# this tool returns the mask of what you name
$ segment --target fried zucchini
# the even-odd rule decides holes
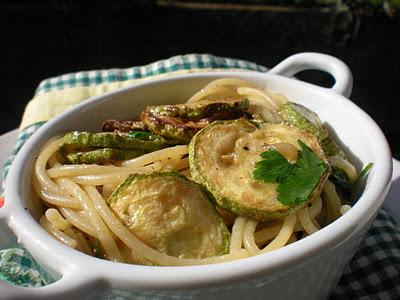
[[[167,138],[179,140],[183,143],[188,143],[198,130],[208,125],[210,122],[209,120],[189,121],[183,120],[179,118],[165,117],[156,117],[146,113],[142,113],[141,117],[143,121],[151,132],[164,137]]]
[[[153,116],[189,119],[200,119],[218,115],[220,119],[231,119],[231,116],[239,114],[245,111],[249,108],[249,103],[247,99],[243,99],[239,100],[235,99],[222,99],[217,101],[204,100],[192,103],[177,104],[171,105],[147,106],[143,112]]]
[[[141,113],[141,120],[150,131],[163,137],[177,139],[188,143],[197,131],[216,120],[220,120],[235,119],[241,117],[249,107],[249,103],[246,98],[241,100],[222,100],[217,102],[207,101],[201,101],[193,103],[172,105],[153,106],[149,106]]]
[[[146,129],[144,123],[140,121],[125,120],[107,119],[102,125],[102,131],[105,132],[128,132],[136,130],[145,131]]]
[[[68,153],[88,151],[100,148],[127,149],[137,149],[144,150],[149,152],[161,149],[169,146],[168,142],[161,137],[155,138],[151,140],[144,140],[135,138],[127,134],[112,133],[108,132],[97,133],[74,131],[66,134],[64,136],[60,147],[63,153]]]
[[[142,155],[147,153],[147,151],[135,149],[136,150],[125,150],[127,149],[122,150],[110,148],[101,148],[103,149],[98,149],[85,152],[70,153],[66,154],[65,153],[65,157],[69,163],[74,164],[103,164],[111,162],[120,161],[135,158]]]
[[[321,122],[317,114],[313,112],[305,107],[299,104],[293,103],[288,102],[280,107],[280,113],[283,118],[285,122],[296,127],[304,130],[317,137],[320,142],[323,149],[327,156],[337,156],[345,159],[346,157],[344,153],[332,138],[330,137],[328,132]]]
[[[130,175],[114,192],[107,201],[108,205],[131,231],[141,240],[153,248],[169,255],[185,258],[203,258],[221,255],[229,251],[230,234],[223,220],[214,207],[212,196],[200,185],[175,172],[160,172],[140,175]]]
[[[284,124],[276,124],[266,125],[259,129],[249,121],[241,119],[233,121],[218,121],[203,129],[194,136],[189,145],[189,157],[191,174],[193,179],[202,184],[213,194],[219,206],[238,215],[250,217],[254,219],[263,221],[283,217],[303,207],[319,194],[323,183],[329,174],[329,169],[324,174],[306,202],[293,205],[286,205],[277,200],[278,183],[262,182],[253,178],[253,171],[256,162],[260,160],[260,154],[271,146],[283,143],[292,145],[295,149],[300,150],[299,139],[305,144],[323,161],[327,161],[324,153],[317,139],[312,135],[303,130]]]

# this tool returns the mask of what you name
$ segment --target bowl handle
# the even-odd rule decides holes
[[[305,52],[290,56],[271,69],[268,73],[270,73],[290,77],[301,71],[308,70],[319,70],[324,71],[333,76],[335,83],[329,90],[349,98],[351,94],[353,83],[353,79],[352,74],[348,66],[340,60],[332,56],[324,54],[311,52]]]
[[[18,300],[33,299],[31,300],[62,299],[81,299],[88,291],[105,287],[104,281],[90,273],[90,266],[86,261],[78,265],[66,260],[54,267],[54,272],[61,274],[60,278],[54,282],[43,287],[31,288],[18,286],[4,281],[0,278],[0,299]],[[14,232],[12,232],[10,225],[10,217],[9,206],[7,202],[0,210],[0,249],[6,249],[11,247],[15,247],[16,242]]]

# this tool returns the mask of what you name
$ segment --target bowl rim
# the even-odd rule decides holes
[[[342,243],[366,225],[377,212],[382,203],[389,188],[392,171],[392,159],[388,143],[379,127],[367,114],[351,101],[342,96],[327,89],[293,79],[273,74],[246,71],[224,72],[217,71],[200,73],[182,74],[139,83],[103,94],[87,100],[69,109],[43,125],[26,143],[17,155],[9,173],[6,184],[6,198],[18,200],[7,201],[3,210],[7,215],[9,225],[28,250],[34,250],[40,261],[44,262],[63,275],[79,270],[90,273],[93,279],[106,278],[111,281],[119,281],[123,286],[146,288],[191,288],[230,283],[254,278],[261,274],[268,275],[278,270],[293,266],[300,261],[307,261],[320,255],[325,251]],[[367,129],[370,139],[374,141],[373,148],[374,152],[380,154],[374,164],[374,174],[381,174],[370,178],[371,183],[353,208],[338,220],[320,230],[311,236],[264,255],[255,256],[235,261],[220,264],[174,267],[157,267],[133,265],[112,262],[93,258],[65,246],[48,235],[24,208],[21,193],[22,188],[18,184],[18,180],[24,175],[24,168],[30,157],[29,154],[46,135],[51,129],[75,112],[92,106],[103,101],[107,101],[115,95],[128,92],[141,87],[186,78],[234,77],[243,78],[254,76],[258,78],[276,80],[291,84],[299,88],[312,89],[318,93],[322,93],[350,109],[362,119]],[[126,278],[130,274],[136,274],[134,283]],[[50,252],[40,254],[38,250]],[[65,255],[69,258],[66,262]]]

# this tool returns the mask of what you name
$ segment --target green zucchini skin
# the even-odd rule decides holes
[[[237,177],[235,181],[240,182],[240,185],[228,186],[231,181],[228,174],[246,174],[243,170],[229,167],[224,170],[221,165],[213,164],[208,164],[205,162],[206,156],[211,156],[216,154],[207,146],[200,147],[203,142],[212,145],[218,144],[218,136],[215,141],[211,138],[217,134],[213,130],[218,127],[231,126],[236,126],[247,135],[257,131],[264,130],[270,126],[284,126],[291,130],[300,131],[307,140],[311,141],[313,148],[319,148],[318,154],[326,161],[323,151],[320,148],[318,141],[315,137],[302,130],[282,124],[274,124],[266,125],[259,129],[252,123],[243,119],[231,121],[217,121],[200,131],[194,136],[189,145],[189,160],[191,175],[195,181],[205,186],[214,197],[219,206],[237,215],[249,217],[261,221],[271,220],[287,216],[305,206],[321,192],[322,185],[329,175],[329,169],[321,179],[320,182],[309,198],[308,202],[297,205],[290,206],[279,203],[277,200],[272,202],[271,206],[261,208],[250,203],[243,203],[240,197],[236,197],[226,191],[240,189],[244,192],[248,191],[251,185],[255,184],[260,187],[265,184],[252,179],[252,177]],[[218,176],[211,178],[204,166],[215,169]],[[271,190],[276,190],[276,186],[270,183],[270,187],[264,186]],[[247,169],[247,166],[242,167]]]
[[[347,158],[344,152],[338,145],[334,140],[329,137],[326,138],[320,141],[322,147],[324,151],[328,157],[332,156],[336,156],[341,158],[347,160]]]
[[[147,153],[147,151],[134,149],[135,150],[128,150],[124,149],[122,150],[110,148],[101,148],[103,149],[98,149],[85,152],[70,153],[65,155],[65,157],[69,163],[74,164],[103,164],[111,162],[120,161],[131,159],[135,158]]]
[[[286,122],[298,128],[305,130],[311,134],[315,136],[320,140],[322,140],[328,137],[328,133],[326,129],[322,125],[320,122],[312,122],[302,114],[299,110],[300,106],[302,109],[303,107],[297,104],[291,103],[286,103],[280,107],[280,112],[285,122]],[[313,119],[317,120],[319,121],[318,117],[313,112]]]
[[[142,120],[146,125],[149,130],[154,133],[168,139],[174,139],[179,141],[182,143],[188,143],[198,130],[207,125],[208,125],[208,121],[204,125],[196,124],[196,122],[191,122],[189,123],[182,120],[183,119],[168,117],[158,117],[151,115],[147,113],[142,113],[141,116]]]
[[[201,185],[187,178],[179,173],[171,171],[164,172],[156,172],[144,174],[132,174],[123,182],[119,186],[107,200],[108,206],[114,211],[130,230],[146,243],[150,246],[169,255],[191,258],[201,258],[226,254],[229,252],[230,240],[230,234],[222,218],[215,208],[213,196]],[[152,220],[159,220],[161,215],[166,223],[163,227],[167,228],[172,221],[176,221],[176,219],[170,220],[168,217],[174,209],[166,210],[161,214],[156,214],[149,219],[149,216],[141,214],[144,210],[147,214],[152,214],[150,207],[163,207],[164,210],[170,203],[170,201],[178,201],[177,206],[183,207],[186,213],[198,206],[194,215],[205,214],[198,220],[187,220],[187,223],[175,232],[169,232],[165,233],[166,237],[170,236],[177,246],[181,243],[185,249],[185,242],[179,238],[175,241],[176,235],[188,238],[188,243],[192,242],[196,245],[196,230],[202,233],[201,229],[195,229],[204,227],[201,222],[206,222],[209,232],[198,238],[201,240],[207,240],[208,233],[216,239],[206,243],[207,249],[200,248],[198,252],[190,250],[188,253],[176,251],[176,247],[171,245],[175,250],[171,250],[150,237],[157,236],[157,240],[163,240],[161,233],[153,234],[150,229],[152,225]],[[145,224],[146,232],[135,231],[134,223],[141,225],[141,222]],[[154,206],[149,205],[155,198],[158,204]],[[138,211],[133,208],[146,207],[143,211]],[[190,195],[192,197],[181,199],[186,195]],[[150,198],[146,193],[146,192],[152,193]],[[194,216],[189,213],[184,217]],[[130,216],[134,216],[134,221],[130,218]],[[197,203],[194,207],[191,203]],[[186,234],[193,231],[193,234]],[[170,243],[167,239],[165,243]]]
[[[249,102],[246,98],[241,100],[229,100],[218,102],[202,101],[193,103],[172,105],[153,106],[149,106],[141,113],[141,120],[150,131],[165,138],[176,139],[184,143],[188,143],[191,139],[198,131],[216,120],[236,119],[240,117],[245,113],[249,106]]]
[[[280,113],[283,118],[285,122],[296,127],[304,130],[317,137],[320,142],[323,149],[327,156],[337,156],[346,159],[344,152],[330,136],[326,128],[324,127],[316,114],[304,107],[298,104],[288,102],[280,107]],[[304,115],[307,113],[308,117]]]
[[[105,132],[121,132],[140,131],[145,131],[146,129],[144,123],[140,121],[125,120],[107,119],[102,125],[102,131]]]
[[[191,103],[168,105],[151,106],[147,106],[144,112],[150,115],[162,117],[167,117],[189,119],[199,119],[209,117],[213,115],[221,115],[221,118],[224,119],[229,118],[230,115],[235,115],[244,111],[248,110],[249,106],[249,101],[246,99],[239,100],[222,100],[217,102],[207,101],[202,101]]]
[[[136,149],[145,150],[149,152],[161,149],[169,146],[168,142],[164,139],[160,137],[153,140],[142,140],[133,138],[126,134],[111,133],[107,132],[97,133],[75,131],[65,134],[60,147],[64,153],[69,153],[73,152],[84,151],[100,148],[128,149]]]

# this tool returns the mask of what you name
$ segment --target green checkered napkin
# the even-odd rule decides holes
[[[21,248],[10,248],[8,249],[0,250],[0,280],[8,281],[17,285],[25,287],[39,287],[53,282],[52,278],[50,278],[46,272],[40,268],[40,267],[27,252],[27,251]]]
[[[373,224],[350,264],[345,270],[339,283],[330,299],[400,299],[400,228],[386,211],[382,209]],[[72,73],[44,80],[37,88],[36,95],[79,86],[89,86],[149,77],[156,75],[182,70],[203,69],[242,69],[265,72],[268,68],[247,61],[213,56],[208,54],[189,54],[158,61],[145,66],[122,69],[101,70]],[[51,282],[51,278],[35,263],[27,251],[22,248],[13,248],[11,249],[0,250],[0,278],[15,284],[28,287],[39,287]],[[3,178],[6,178],[9,168],[16,155],[25,142],[44,122],[38,122],[23,129],[19,135],[17,143],[12,153],[6,161],[3,167]]]

